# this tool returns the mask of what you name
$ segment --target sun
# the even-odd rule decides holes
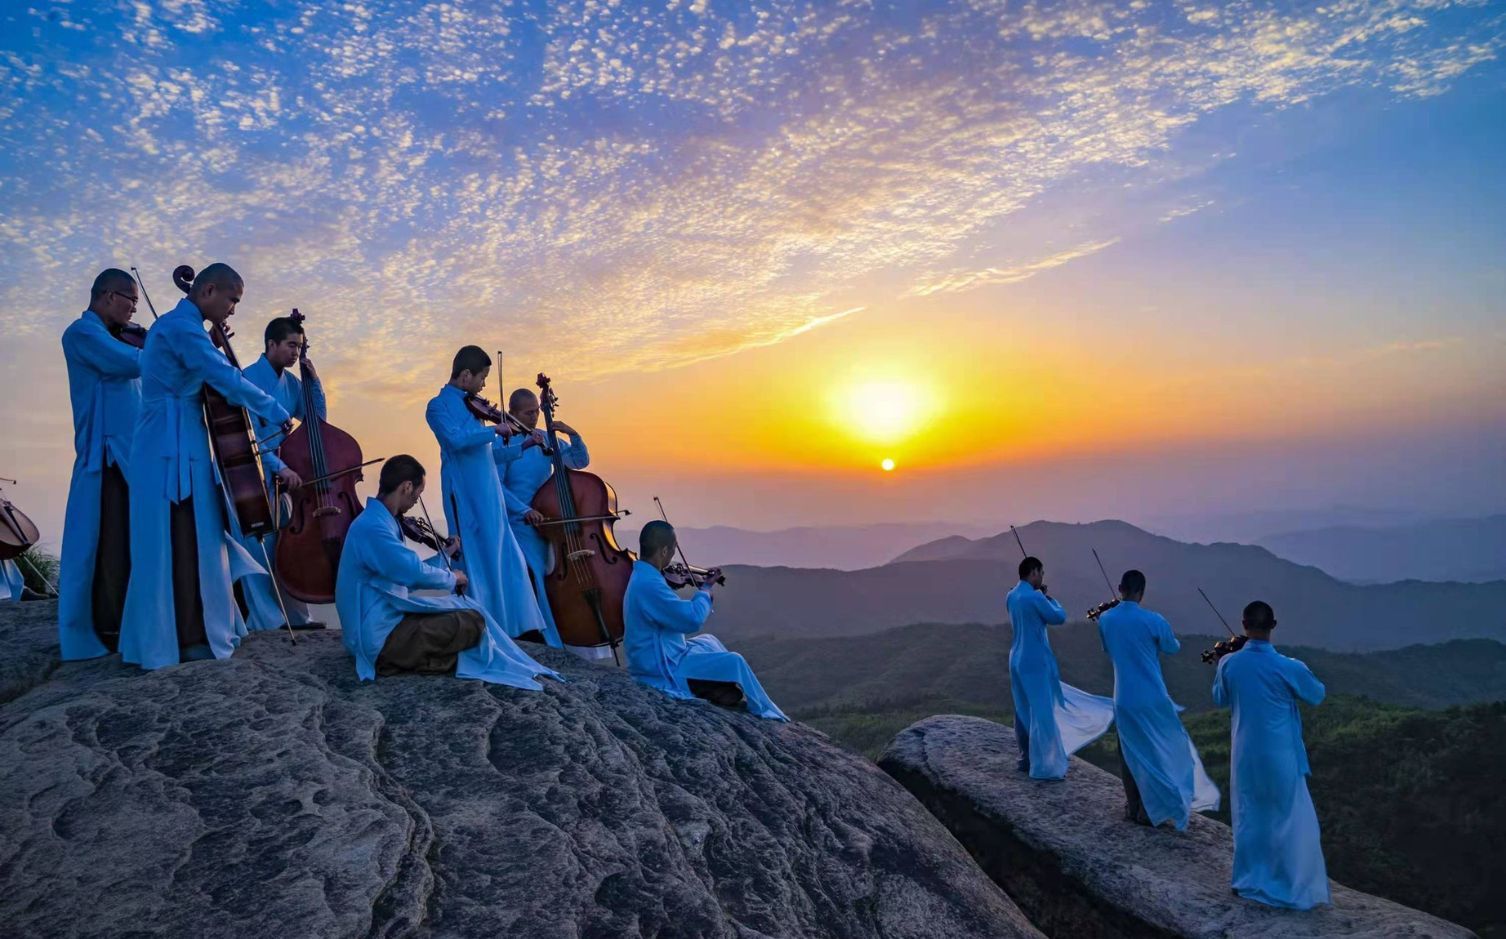
[[[895,468],[895,459],[886,457],[881,462],[881,467],[884,472],[892,472]]]

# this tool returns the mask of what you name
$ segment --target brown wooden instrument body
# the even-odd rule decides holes
[[[354,437],[317,415],[312,385],[306,377],[302,383],[305,421],[282,441],[278,453],[283,462],[303,479],[313,481],[292,493],[293,501],[290,523],[279,532],[274,565],[287,593],[306,603],[334,603],[336,579],[341,552],[350,526],[363,507],[355,487],[364,475],[359,471],[330,475],[364,463],[362,451]],[[295,308],[292,318],[301,323],[304,318]]]
[[[537,532],[551,547],[555,564],[544,580],[548,602],[563,643],[576,646],[618,646],[625,631],[623,604],[636,555],[617,544],[612,525],[618,509],[615,490],[598,475],[565,467],[553,421],[554,397],[547,376],[539,375],[541,407],[545,416],[547,444],[555,474],[539,488],[530,505],[549,519],[592,519],[538,527]]]
[[[241,533],[247,537],[258,538],[275,531],[276,526],[252,421],[246,409],[232,404],[218,391],[206,384],[202,388],[203,409],[212,455],[215,461],[227,502],[234,513]],[[229,343],[230,332],[217,324],[209,329],[210,340],[223,351],[229,361],[238,371],[241,367]],[[195,275],[193,267],[181,264],[172,274],[175,285],[188,295]]]
[[[35,523],[4,496],[0,494],[0,560],[11,560],[19,557],[40,540],[40,533]]]
[[[358,471],[302,487],[293,494],[291,522],[278,533],[274,564],[287,592],[305,603],[334,603],[336,575],[343,546],[350,525],[364,508],[355,486],[364,475]],[[310,413],[308,419],[284,439],[278,452],[283,462],[303,479],[314,479],[341,468],[360,465],[364,460],[359,444],[351,435]],[[314,457],[312,438],[318,436],[323,452],[322,462]],[[320,461],[328,468],[320,470]]]

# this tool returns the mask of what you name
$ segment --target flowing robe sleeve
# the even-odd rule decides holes
[[[372,538],[366,559],[373,571],[386,580],[410,589],[435,589],[454,590],[455,576],[441,565],[437,566],[432,563],[434,559],[425,562],[414,552],[403,544],[399,537],[383,527],[378,536]]]
[[[580,470],[586,469],[589,465],[590,460],[589,453],[583,438],[577,435],[571,435],[569,443],[563,446],[561,455],[565,465],[571,469]]]
[[[1227,707],[1231,703],[1225,679],[1225,667],[1229,657],[1227,655],[1220,659],[1216,668],[1214,682],[1212,688],[1212,696],[1216,705],[1220,707]]]
[[[667,582],[662,581],[649,597],[648,612],[654,624],[662,629],[679,633],[693,633],[701,629],[712,612],[713,604],[711,593],[706,590],[697,590],[694,597],[686,599],[677,595]]]
[[[1061,625],[1065,623],[1067,618],[1064,609],[1058,601],[1039,591],[1033,591],[1027,599],[1045,625]]]
[[[1158,615],[1155,620],[1156,626],[1156,632],[1155,636],[1157,645],[1161,653],[1169,655],[1178,653],[1181,647],[1180,643],[1172,631],[1168,621],[1163,617]]]
[[[104,377],[123,379],[138,378],[141,374],[140,359],[141,351],[113,337],[106,328],[95,329],[72,329],[65,331],[63,338],[65,351],[88,363]]]
[[[1286,682],[1298,698],[1307,704],[1316,706],[1322,702],[1326,695],[1325,685],[1319,680],[1305,663],[1294,659],[1288,659],[1288,666],[1283,673]]]
[[[207,334],[199,334],[195,340],[185,343],[181,356],[185,369],[194,377],[218,391],[233,405],[242,407],[279,426],[289,420],[290,415],[277,401],[246,378],[211,341]]]
[[[426,410],[426,420],[442,447],[458,451],[468,450],[483,446],[491,446],[499,437],[491,427],[478,421],[468,413],[457,414],[455,408],[448,406],[443,396],[432,399]]]

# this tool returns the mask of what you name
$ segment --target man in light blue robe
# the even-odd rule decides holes
[[[470,594],[514,640],[534,634],[554,647],[562,647],[557,631],[542,616],[522,552],[507,520],[504,498],[497,469],[498,453],[506,447],[508,434],[502,424],[490,426],[470,412],[465,402],[468,395],[482,392],[491,369],[491,358],[477,346],[465,346],[454,357],[451,379],[427,405],[426,419],[440,446],[442,492],[449,533],[459,536],[465,547],[462,556]]]
[[[137,285],[127,272],[109,268],[98,275],[92,287],[89,307],[61,335],[73,415],[75,456],[65,514],[59,573],[59,634],[61,659],[72,660],[102,656],[117,649],[130,571],[128,474],[131,443],[141,403],[141,350],[116,338],[130,322],[138,301]]]
[[[1100,615],[1098,625],[1102,645],[1115,666],[1114,712],[1122,763],[1121,772],[1126,792],[1126,819],[1155,827],[1170,821],[1178,831],[1186,829],[1191,811],[1217,810],[1221,794],[1206,772],[1178,713],[1182,709],[1170,698],[1161,670],[1159,654],[1176,654],[1181,647],[1165,618],[1141,605],[1147,581],[1142,571],[1125,571],[1119,584],[1120,603]]]
[[[299,361],[304,334],[302,326],[290,317],[278,317],[269,322],[264,332],[264,354],[244,370],[245,378],[272,398],[296,419],[307,422],[302,381],[288,369]],[[312,621],[306,604],[281,589],[281,606],[270,573],[249,575],[240,582],[249,612],[247,627],[252,630],[272,630],[282,628],[284,623],[282,609],[286,608],[288,624],[295,628],[316,628],[323,625]],[[296,489],[304,481],[274,452],[285,436],[278,425],[256,416],[253,421],[258,441],[262,442],[262,460],[269,491],[274,491],[274,478],[287,490]],[[309,381],[315,412],[321,420],[327,417],[326,401],[320,380],[310,361],[300,366]],[[261,548],[255,539],[238,534],[241,544],[255,558],[261,557]],[[275,556],[276,537],[275,533],[265,539],[268,558]]]
[[[378,493],[349,527],[336,579],[336,603],[342,625],[344,646],[355,660],[358,677],[373,681],[377,675],[407,671],[449,674],[539,691],[538,675],[561,678],[526,655],[474,599],[454,593],[469,586],[465,572],[451,570],[441,557],[423,561],[403,543],[398,518],[418,503],[425,484],[425,471],[414,457],[402,455],[388,459],[381,470]],[[410,590],[447,590],[447,597],[413,596]]]
[[[672,562],[677,545],[673,527],[659,519],[646,524],[640,533],[640,557],[634,564],[624,602],[625,644],[629,672],[639,681],[680,699],[704,696],[720,702],[728,686],[737,685],[748,712],[765,719],[789,720],[769,697],[742,656],[729,650],[712,635],[686,636],[699,630],[712,612],[715,577],[707,577],[691,599],[680,598],[668,584],[662,570]]]
[[[1061,681],[1058,665],[1047,634],[1047,627],[1066,623],[1065,610],[1046,592],[1043,563],[1034,557],[1026,557],[1019,565],[1020,581],[1008,596],[1007,603],[1013,631],[1009,668],[1015,714],[1014,727],[1021,755],[1017,767],[1037,779],[1065,779],[1070,755],[1102,735],[1113,721],[1113,701],[1084,692]]]
[[[544,516],[530,506],[537,491],[553,476],[554,464],[539,445],[525,447],[528,436],[518,434],[504,447],[496,452],[499,477],[503,486],[510,528],[524,555],[540,610],[547,624],[546,636],[558,634],[549,604],[544,579],[552,567],[549,546],[534,526],[544,520]],[[559,455],[567,468],[581,470],[589,466],[589,454],[581,434],[563,422],[555,421],[554,426],[560,435]],[[509,413],[524,426],[536,431],[540,415],[539,397],[527,389],[516,389],[509,398]],[[542,439],[535,435],[535,444]]]
[[[1276,907],[1305,910],[1331,901],[1317,815],[1306,783],[1310,768],[1304,744],[1298,701],[1317,706],[1325,698],[1326,689],[1303,662],[1277,653],[1269,640],[1276,623],[1271,606],[1256,600],[1245,607],[1242,624],[1248,640],[1242,650],[1224,656],[1219,662],[1212,691],[1215,704],[1232,708],[1231,788],[1234,841],[1232,888],[1242,897]]]
[[[202,404],[203,387],[211,386],[232,403],[280,425],[289,419],[285,409],[246,379],[212,343],[204,328],[205,319],[219,325],[232,315],[244,289],[240,276],[226,264],[208,265],[195,279],[189,296],[151,326],[142,355],[142,400],[129,463],[131,574],[120,639],[121,659],[150,670],[180,663],[180,651],[191,657],[229,657],[246,630],[232,591],[233,580],[252,572],[266,572],[227,532],[225,497],[211,453]]]

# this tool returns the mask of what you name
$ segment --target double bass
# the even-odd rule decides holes
[[[276,531],[276,522],[267,488],[253,423],[246,409],[232,404],[219,392],[206,383],[202,390],[202,404],[212,454],[227,502],[234,514],[241,533],[256,540]],[[227,326],[211,324],[208,336],[238,371],[242,368],[230,345],[231,332]],[[173,282],[185,295],[189,294],[196,274],[190,265],[180,265],[172,271]]]
[[[548,602],[563,643],[576,646],[611,646],[615,658],[625,630],[623,604],[636,555],[617,544],[612,525],[619,515],[615,490],[599,476],[566,467],[553,417],[557,401],[548,377],[541,372],[537,377],[541,408],[545,421],[545,447],[555,471],[534,496],[530,506],[548,519],[535,529],[551,548],[556,563],[544,578]]]
[[[282,461],[306,482],[291,493],[292,507],[288,525],[279,532],[273,563],[287,593],[306,603],[333,603],[335,596],[335,583],[342,549],[349,527],[363,507],[355,486],[362,478],[363,454],[356,439],[318,415],[315,406],[313,384],[305,375],[302,385],[304,421],[283,440],[277,452]],[[300,352],[300,365],[307,360],[308,342],[306,335]],[[289,318],[301,325],[306,317],[295,308]]]

